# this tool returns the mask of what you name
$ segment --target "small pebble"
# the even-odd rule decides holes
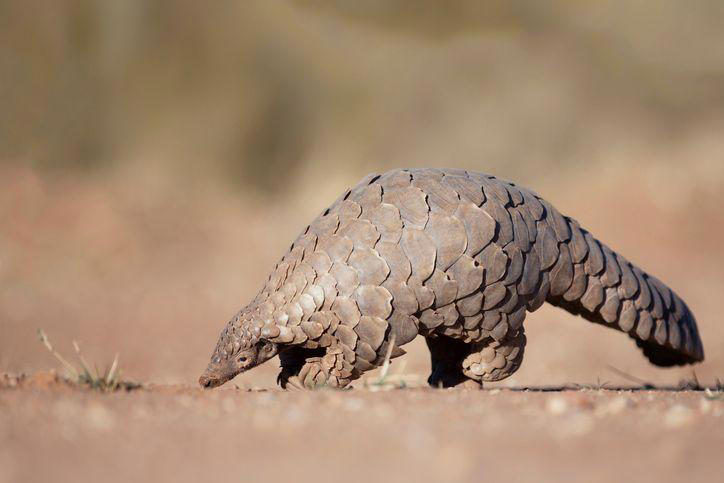
[[[98,404],[93,404],[86,410],[87,421],[92,428],[101,431],[111,431],[115,426],[115,419],[112,413],[102,405]]]
[[[666,426],[670,428],[677,428],[689,424],[693,419],[693,412],[688,408],[679,404],[670,408],[666,414],[664,420]]]
[[[568,404],[564,398],[560,397],[554,397],[549,399],[546,405],[546,408],[549,413],[555,415],[560,415],[565,413],[568,409]]]
[[[598,417],[600,417],[619,414],[627,408],[627,407],[631,406],[631,402],[625,397],[620,396],[608,402],[605,402],[600,405],[596,407],[595,414]]]

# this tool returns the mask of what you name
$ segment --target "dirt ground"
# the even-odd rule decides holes
[[[721,471],[721,456],[724,445],[724,397],[722,393],[588,389],[545,392],[499,389],[479,391],[423,389],[284,392],[277,390],[246,391],[230,388],[207,392],[185,386],[153,386],[135,391],[101,395],[55,383],[48,374],[33,377],[10,389],[8,379],[0,393],[0,482],[71,481],[154,481],[158,482],[239,481],[419,481],[708,481]]]
[[[659,189],[675,190],[679,181],[674,174],[661,175],[654,189],[641,193],[652,171],[631,168],[624,181],[603,169],[600,180],[572,184],[566,177],[538,182],[535,188],[613,247],[671,285],[687,301],[698,319],[707,359],[698,366],[665,370],[650,366],[627,337],[547,306],[527,318],[528,342],[524,364],[514,376],[479,392],[433,390],[423,387],[430,368],[424,341],[409,343],[407,356],[394,360],[389,373],[408,382],[407,389],[373,392],[368,385],[379,375],[371,374],[351,391],[282,392],[274,385],[279,363],[271,361],[216,390],[204,392],[195,386],[226,319],[253,296],[266,272],[303,224],[343,188],[343,183],[273,204],[197,188],[191,201],[178,190],[149,189],[117,176],[91,182],[42,175],[25,168],[2,173],[13,182],[0,195],[1,248],[0,333],[0,373],[31,375],[20,381],[7,375],[0,385],[0,483],[33,482],[266,480],[427,481],[521,480],[534,481],[709,481],[720,473],[724,433],[724,401],[719,393],[696,391],[622,391],[605,389],[644,383],[677,388],[681,380],[712,387],[724,378],[724,330],[719,322],[724,266],[719,190],[708,193],[697,185],[684,207],[655,197]],[[104,369],[119,352],[123,378],[145,384],[141,390],[106,394],[66,387],[47,372],[61,366],[37,340],[36,329],[43,328],[59,352],[73,360],[72,340],[78,340],[87,359]],[[579,384],[597,389],[542,392],[522,388]],[[583,180],[585,167],[569,176]]]

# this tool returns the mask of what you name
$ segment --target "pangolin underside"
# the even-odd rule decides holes
[[[252,302],[228,322],[220,337],[210,363],[199,383],[211,388],[279,354],[282,368],[279,378],[281,385],[342,387],[383,362],[389,350],[393,358],[404,353],[400,347],[422,334],[431,351],[432,371],[429,381],[433,386],[476,385],[510,376],[521,364],[526,341],[523,324],[527,312],[533,312],[546,301],[593,322],[627,332],[653,364],[666,367],[703,361],[703,350],[695,319],[685,303],[667,286],[616,253],[532,191],[488,175],[456,169],[401,169],[367,176],[320,214],[293,243]]]

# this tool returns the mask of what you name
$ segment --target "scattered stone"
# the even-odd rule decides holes
[[[678,404],[671,407],[667,412],[664,418],[665,425],[670,428],[678,428],[689,424],[693,421],[694,415],[692,410],[680,404]]]
[[[598,417],[616,415],[620,413],[633,405],[631,401],[627,398],[622,396],[619,396],[612,400],[601,404],[596,407],[595,411],[595,415]]]
[[[87,417],[87,421],[90,427],[99,431],[112,431],[115,427],[115,418],[111,412],[104,406],[98,403],[94,403],[86,409]]]
[[[709,400],[704,398],[700,400],[700,402],[699,409],[702,414],[708,414],[711,412],[712,406],[712,402]]]
[[[558,396],[552,398],[547,401],[546,405],[546,409],[548,413],[555,415],[561,415],[567,412],[569,408],[569,403],[562,397]]]

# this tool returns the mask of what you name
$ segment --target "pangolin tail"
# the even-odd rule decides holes
[[[695,318],[683,300],[672,290],[656,278],[648,274],[596,239],[571,218],[563,217],[570,228],[570,239],[559,244],[561,255],[550,273],[550,290],[547,301],[587,320],[621,330],[633,338],[651,363],[664,367],[696,363],[704,359],[704,353]]]

